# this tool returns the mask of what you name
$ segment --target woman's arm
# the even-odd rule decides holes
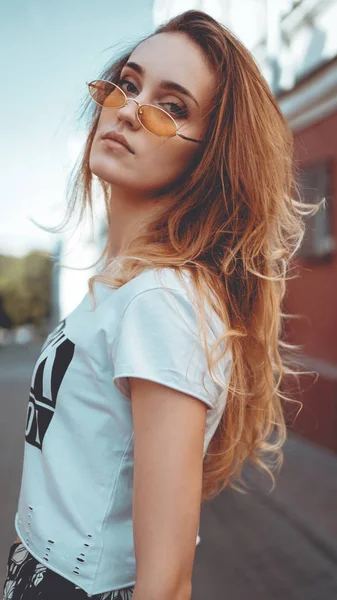
[[[207,408],[205,403],[189,395],[149,380],[130,377],[134,432],[134,465],[133,520],[136,563],[136,582],[133,600],[190,600],[192,589],[192,574],[200,512],[202,484],[203,449]]]

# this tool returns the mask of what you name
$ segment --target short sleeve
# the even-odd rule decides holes
[[[223,388],[217,383],[213,382],[207,370],[206,354],[198,337],[198,323],[194,308],[187,293],[179,290],[163,288],[154,288],[141,292],[130,301],[122,317],[113,346],[111,357],[114,371],[113,382],[119,392],[129,399],[131,398],[128,378],[132,376],[150,380],[194,396],[204,402],[210,408],[214,408],[217,399]],[[209,329],[210,341],[215,342],[214,333]],[[204,384],[206,391],[203,386],[203,376],[205,372]]]

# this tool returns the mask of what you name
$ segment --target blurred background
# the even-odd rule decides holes
[[[0,365],[2,418],[0,424],[1,527],[0,562],[4,578],[9,546],[16,537],[14,526],[22,466],[25,420],[31,372],[44,338],[82,299],[94,269],[84,269],[98,259],[107,235],[102,203],[97,196],[94,225],[87,220],[76,233],[49,234],[42,228],[58,225],[65,213],[67,180],[86,138],[86,124],[79,116],[79,108],[87,93],[85,82],[94,79],[114,55],[170,17],[193,7],[206,11],[233,30],[254,55],[293,131],[300,186],[308,203],[326,197],[326,207],[307,220],[306,236],[296,259],[299,277],[288,282],[285,311],[301,317],[287,321],[287,338],[302,347],[298,363],[317,374],[300,378],[300,390],[292,390],[293,397],[303,402],[303,409],[295,419],[294,413],[287,415],[289,436],[285,448],[285,460],[274,491],[270,492],[271,483],[246,467],[245,477],[252,489],[246,496],[226,489],[208,506],[202,507],[200,533],[193,577],[193,600],[216,598],[227,600],[337,599],[337,271],[336,248],[337,130],[337,0],[130,0],[123,2],[77,0],[50,2],[39,0],[0,1],[0,68],[2,76],[0,147]],[[58,262],[80,270],[56,267]]]

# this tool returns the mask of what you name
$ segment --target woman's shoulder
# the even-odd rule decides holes
[[[190,280],[190,276],[186,271],[181,273],[181,278],[174,268],[168,267],[162,267],[160,268],[148,268],[121,287],[120,290],[127,297],[131,298],[141,293],[152,290],[163,289],[183,292],[187,293],[186,284],[188,287]]]
[[[142,272],[113,291],[109,301],[105,306],[111,308],[110,299],[114,305],[113,315],[123,316],[125,311],[136,310],[137,314],[143,314],[149,310],[154,309],[169,316],[171,309],[178,310],[194,319],[200,311],[199,300],[191,274],[188,269],[183,268],[178,271],[172,267],[147,267]],[[206,297],[204,305],[206,313],[206,320],[217,337],[223,328],[223,324],[210,306]]]

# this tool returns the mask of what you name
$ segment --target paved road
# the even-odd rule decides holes
[[[20,486],[24,443],[24,429],[30,386],[31,371],[40,349],[37,344],[25,347],[21,346],[0,347],[0,404],[1,410],[0,433],[0,458],[1,502],[0,525],[1,529],[0,546],[0,575],[2,581],[6,571],[6,565],[9,546],[13,543],[16,536],[14,525],[14,517],[16,510]]]
[[[264,490],[264,486],[246,468],[246,478],[250,477],[253,490],[245,496],[229,490],[224,490],[221,495],[202,511],[200,531],[201,543],[197,548],[194,574],[193,599],[214,598],[227,600],[333,600],[337,598],[337,552],[336,535],[337,461],[335,457],[328,457],[329,468],[323,468],[323,472],[317,473],[316,469],[327,457],[319,455],[318,461],[316,449],[302,444],[300,439],[292,438],[287,445],[287,461],[278,481],[275,492],[269,495]],[[335,483],[329,481],[325,488],[319,485],[324,476],[330,473]],[[312,469],[309,478],[302,461],[311,463]],[[334,492],[334,508],[332,494]]]
[[[337,600],[337,456],[290,433],[285,449],[285,462],[273,493],[269,493],[270,482],[247,466],[244,472],[245,480],[250,483],[251,491],[245,495],[226,488],[212,503],[202,506],[200,528],[201,541],[196,550],[193,578],[193,600]],[[1,410],[2,408],[0,447],[1,502],[0,575],[4,578],[6,560],[9,546],[15,538],[14,519],[21,476],[25,417],[32,368],[39,352],[39,346],[0,349]]]

